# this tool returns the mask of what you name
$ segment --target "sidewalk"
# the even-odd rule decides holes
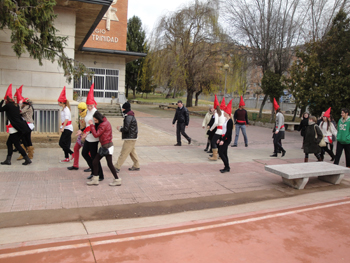
[[[106,179],[97,186],[86,186],[86,178],[89,174],[82,171],[87,167],[84,159],[80,156],[80,170],[71,172],[65,168],[73,164],[62,164],[58,161],[64,157],[61,148],[37,148],[32,164],[24,168],[20,161],[16,161],[17,155],[12,156],[12,166],[1,166],[0,179],[1,187],[0,194],[0,233],[5,234],[7,228],[19,227],[27,225],[50,224],[66,222],[74,222],[66,232],[61,231],[62,236],[72,236],[85,234],[81,226],[83,222],[90,221],[92,225],[94,220],[109,220],[144,217],[219,207],[235,206],[267,200],[276,200],[281,198],[302,196],[321,192],[328,193],[337,198],[346,197],[350,186],[350,174],[347,174],[340,185],[332,185],[315,178],[309,181],[304,190],[296,190],[283,184],[281,178],[264,170],[264,165],[302,162],[301,138],[298,132],[287,132],[283,144],[288,153],[282,158],[269,158],[273,148],[270,129],[251,126],[247,127],[249,147],[244,147],[243,136],[240,135],[238,148],[229,147],[229,156],[232,172],[223,174],[218,171],[223,168],[222,161],[213,162],[207,161],[208,154],[203,151],[206,142],[205,133],[201,126],[202,118],[191,116],[190,126],[186,130],[192,141],[192,146],[183,141],[183,147],[176,147],[175,128],[171,126],[174,110],[159,110],[158,105],[132,105],[139,125],[139,139],[135,147],[140,159],[141,170],[133,172],[127,170],[133,164],[130,158],[124,163],[119,174],[122,179],[122,186],[112,188],[107,184],[113,179],[105,160],[101,161]],[[115,147],[113,159],[116,163],[122,143],[119,132],[115,129],[113,134]],[[20,240],[10,236],[0,244],[12,243]],[[122,123],[122,119],[110,119],[114,128]],[[6,150],[0,150],[1,159],[6,157]],[[339,165],[345,166],[343,156]],[[310,161],[317,161],[312,156]],[[327,155],[325,161],[330,159]]]

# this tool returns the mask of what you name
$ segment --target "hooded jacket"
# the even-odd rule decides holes
[[[350,117],[348,117],[345,121],[341,118],[338,123],[338,128],[337,141],[342,144],[350,144]]]
[[[90,131],[92,135],[96,138],[99,138],[99,140],[102,146],[104,145],[112,142],[112,137],[113,139],[112,132],[112,128],[110,123],[107,119],[106,117],[103,118],[103,122],[99,123],[97,130],[96,131],[95,124],[91,124],[90,127]]]
[[[138,136],[138,128],[136,119],[134,115],[134,112],[130,110],[124,116],[124,120],[123,125],[120,129],[120,131],[122,134],[122,139],[125,140],[136,140]]]

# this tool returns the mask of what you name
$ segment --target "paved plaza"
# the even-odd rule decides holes
[[[141,167],[141,171],[128,171],[132,164],[130,157],[124,164],[119,174],[122,179],[122,186],[111,188],[108,184],[113,178],[104,159],[102,161],[105,177],[99,186],[86,186],[86,177],[90,174],[82,172],[87,166],[82,156],[80,160],[80,169],[76,171],[66,170],[71,164],[62,164],[58,161],[63,158],[63,151],[55,145],[44,148],[36,147],[33,164],[23,167],[14,154],[11,166],[1,166],[0,179],[0,228],[16,227],[25,225],[50,224],[54,223],[133,218],[219,207],[232,206],[322,192],[337,192],[344,196],[350,186],[350,174],[346,174],[340,185],[334,185],[321,181],[316,178],[310,179],[304,190],[297,190],[284,185],[280,177],[264,170],[265,165],[303,162],[304,157],[301,147],[302,138],[298,132],[287,132],[283,145],[287,152],[283,158],[269,158],[273,150],[271,129],[253,126],[247,128],[249,146],[245,148],[242,133],[237,148],[229,147],[229,156],[232,172],[221,174],[219,170],[223,168],[222,160],[214,162],[208,160],[208,154],[203,151],[206,141],[205,133],[201,126],[203,117],[191,116],[190,124],[186,131],[193,141],[190,146],[184,139],[182,147],[176,147],[175,128],[171,126],[174,110],[160,110],[157,105],[144,105],[132,104],[139,126],[139,137],[136,147]],[[120,134],[114,129],[114,137],[115,151],[113,157],[115,163],[117,159],[122,145]],[[109,118],[114,128],[122,123],[122,118]],[[6,158],[6,149],[0,149],[0,157]],[[339,165],[345,166],[343,156]],[[325,161],[329,161],[330,157],[326,154]],[[315,157],[310,157],[310,161],[315,162]]]

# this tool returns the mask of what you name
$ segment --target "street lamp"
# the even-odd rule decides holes
[[[225,83],[224,92],[223,96],[225,97],[226,91],[227,73],[229,69],[229,65],[227,64],[226,63],[223,67],[225,71]]]

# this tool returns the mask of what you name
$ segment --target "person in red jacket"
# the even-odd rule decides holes
[[[101,112],[96,111],[93,116],[94,122],[91,119],[89,122],[90,127],[90,131],[95,138],[99,138],[99,143],[100,141],[101,146],[93,161],[93,167],[92,172],[93,176],[91,181],[87,182],[88,185],[99,185],[99,166],[100,160],[104,157],[106,157],[107,163],[110,170],[115,178],[113,182],[108,185],[113,186],[117,186],[121,185],[121,180],[118,176],[115,168],[112,161],[112,156],[114,149],[112,138],[112,128],[110,123],[105,116],[100,113]],[[96,131],[94,123],[99,125]]]

